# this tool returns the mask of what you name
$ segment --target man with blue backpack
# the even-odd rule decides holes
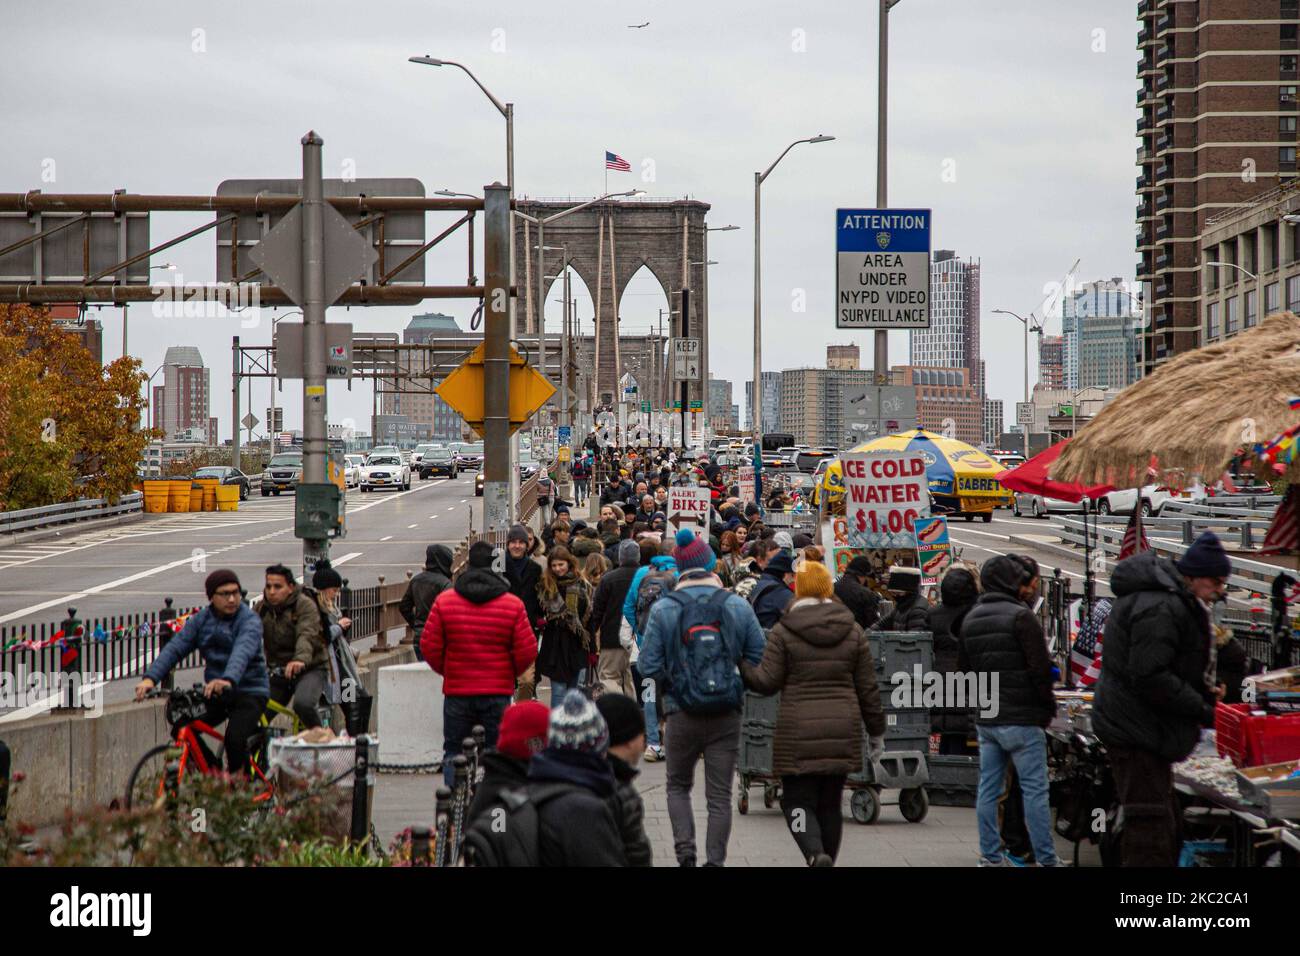
[[[675,588],[661,597],[651,610],[639,661],[640,673],[656,680],[663,689],[660,705],[666,715],[667,803],[679,866],[695,866],[697,853],[690,795],[699,758],[704,758],[708,822],[706,840],[706,866],[724,866],[731,825],[732,779],[737,761],[744,689],[738,665],[743,660],[757,666],[764,652],[764,635],[751,606],[742,598],[724,589],[713,571],[717,559],[705,540],[688,527],[678,531],[673,556],[680,575]]]

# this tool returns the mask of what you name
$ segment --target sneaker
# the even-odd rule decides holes
[[[833,867],[833,860],[829,854],[823,853],[818,853],[809,858],[809,867]]]
[[[644,757],[647,762],[657,762],[663,760],[665,756],[662,746],[647,746]]]
[[[692,856],[688,856],[679,860],[679,867],[696,867],[696,857]]]
[[[1004,855],[1008,866],[1020,868],[1031,867],[1036,865],[1034,858],[1031,853],[1020,856],[1008,852]]]
[[[999,857],[995,860],[991,860],[985,857],[981,856],[978,862],[978,867],[1003,867],[1007,866],[1007,862],[1003,857]]]

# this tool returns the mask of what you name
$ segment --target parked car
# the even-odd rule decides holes
[[[417,469],[421,479],[425,480],[436,475],[443,475],[452,479],[457,478],[459,471],[456,452],[449,447],[438,446],[436,449],[426,452],[422,457]]]
[[[302,452],[285,452],[273,456],[261,475],[260,492],[263,497],[269,494],[279,495],[283,491],[295,489],[302,476],[303,456]]]
[[[237,469],[229,466],[210,466],[199,468],[194,474],[195,479],[216,478],[224,485],[239,485],[239,500],[246,500],[250,492],[250,481],[249,477]]]
[[[398,488],[409,491],[411,484],[410,466],[403,462],[399,453],[372,454],[362,471],[360,489],[364,494],[376,488]]]
[[[1037,518],[1046,518],[1052,513],[1082,513],[1084,508],[1083,502],[1069,502],[1064,500],[1027,493],[1015,493],[1013,497],[1013,515],[1020,516],[1027,514]]]
[[[347,487],[359,487],[361,471],[365,463],[365,456],[357,454],[349,454],[344,456],[345,464],[344,470],[345,474],[345,483]]]
[[[462,444],[457,453],[458,472],[472,470],[477,472],[483,466],[484,448],[483,442]]]

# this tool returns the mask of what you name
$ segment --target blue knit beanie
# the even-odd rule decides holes
[[[698,568],[712,572],[717,562],[716,556],[705,540],[690,528],[682,528],[676,533],[676,546],[673,550],[672,554],[679,571],[684,573],[689,570]]]

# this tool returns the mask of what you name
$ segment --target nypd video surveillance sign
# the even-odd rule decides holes
[[[836,327],[851,329],[895,329],[928,328],[930,324],[930,297],[931,209],[842,209],[836,210],[837,290]]]

